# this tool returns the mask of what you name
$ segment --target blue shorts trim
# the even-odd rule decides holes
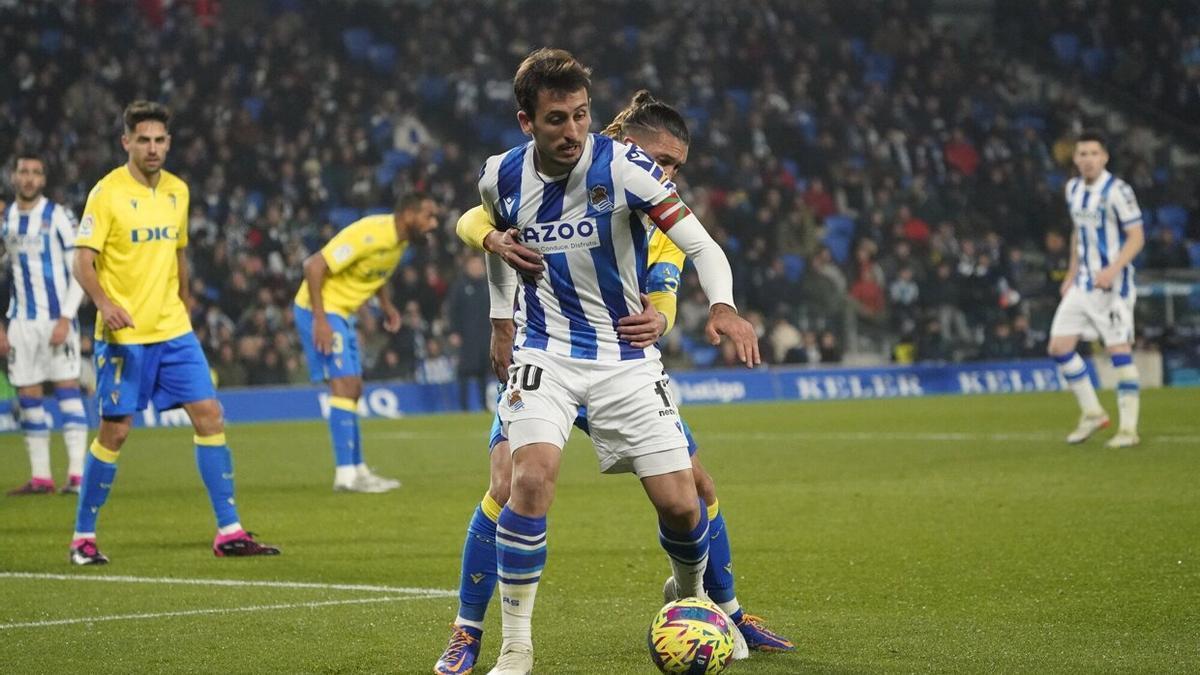
[[[362,377],[362,370],[355,321],[333,313],[326,313],[334,334],[333,353],[327,355],[319,352],[316,348],[312,330],[313,315],[311,311],[294,304],[293,311],[296,326],[305,354],[311,381],[317,383],[340,377]]]
[[[190,332],[168,341],[148,344],[118,344],[96,341],[94,358],[97,374],[97,400],[100,416],[105,417],[124,417],[146,409],[151,401],[157,410],[167,410],[189,403],[216,398],[208,362],[194,333]]]

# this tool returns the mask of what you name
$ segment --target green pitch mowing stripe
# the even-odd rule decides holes
[[[1131,450],[1105,450],[1109,429],[1079,447],[1062,442],[1078,414],[1069,393],[686,408],[730,526],[740,601],[798,644],[797,654],[758,654],[730,669],[738,673],[1015,672],[1200,672],[1200,543],[1200,433],[1195,390],[1143,391],[1142,446]],[[364,422],[365,455],[381,474],[401,477],[405,487],[384,495],[334,494],[326,427],[318,422],[231,427],[242,521],[285,552],[276,559],[216,559],[211,555],[212,517],[195,467],[189,430],[137,429],[123,452],[114,491],[99,520],[100,543],[113,564],[91,570],[66,565],[74,499],[55,496],[0,499],[0,573],[0,636],[0,666],[7,672],[428,672],[444,646],[457,603],[454,597],[425,597],[457,586],[458,560],[468,517],[487,485],[486,416],[475,415]],[[534,617],[537,670],[541,673],[653,673],[644,640],[668,567],[656,538],[655,520],[640,486],[631,476],[599,476],[588,443],[577,433],[567,448],[549,533],[549,558]],[[0,475],[15,487],[29,469],[19,435],[0,437]],[[488,615],[480,675],[490,669],[498,649],[498,605]],[[182,583],[101,581],[107,577],[186,580]],[[53,458],[61,474],[65,455],[56,439]]]

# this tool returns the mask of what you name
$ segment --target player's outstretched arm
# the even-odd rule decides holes
[[[705,333],[712,344],[719,344],[721,335],[727,336],[734,342],[740,361],[750,367],[760,364],[761,360],[757,337],[752,325],[738,315],[733,299],[732,273],[728,260],[720,246],[713,240],[696,217],[690,213],[666,229],[659,224],[660,229],[693,261],[703,289],[710,303],[710,313]]]
[[[106,327],[113,331],[134,327],[133,319],[129,313],[110,299],[101,286],[94,266],[96,251],[90,248],[80,247],[75,250],[73,275],[96,306]]]

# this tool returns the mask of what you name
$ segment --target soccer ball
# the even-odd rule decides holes
[[[669,603],[662,608],[653,619],[648,632],[648,641],[651,657],[661,672],[674,674],[693,673],[710,675],[724,671],[732,659],[734,641],[732,631],[737,630],[719,608],[709,600],[691,597]]]

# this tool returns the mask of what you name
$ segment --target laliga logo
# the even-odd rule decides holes
[[[158,227],[153,227],[135,228],[131,230],[131,243],[138,243],[156,241],[176,241],[178,238],[178,232],[176,227],[168,226],[162,226]]]

